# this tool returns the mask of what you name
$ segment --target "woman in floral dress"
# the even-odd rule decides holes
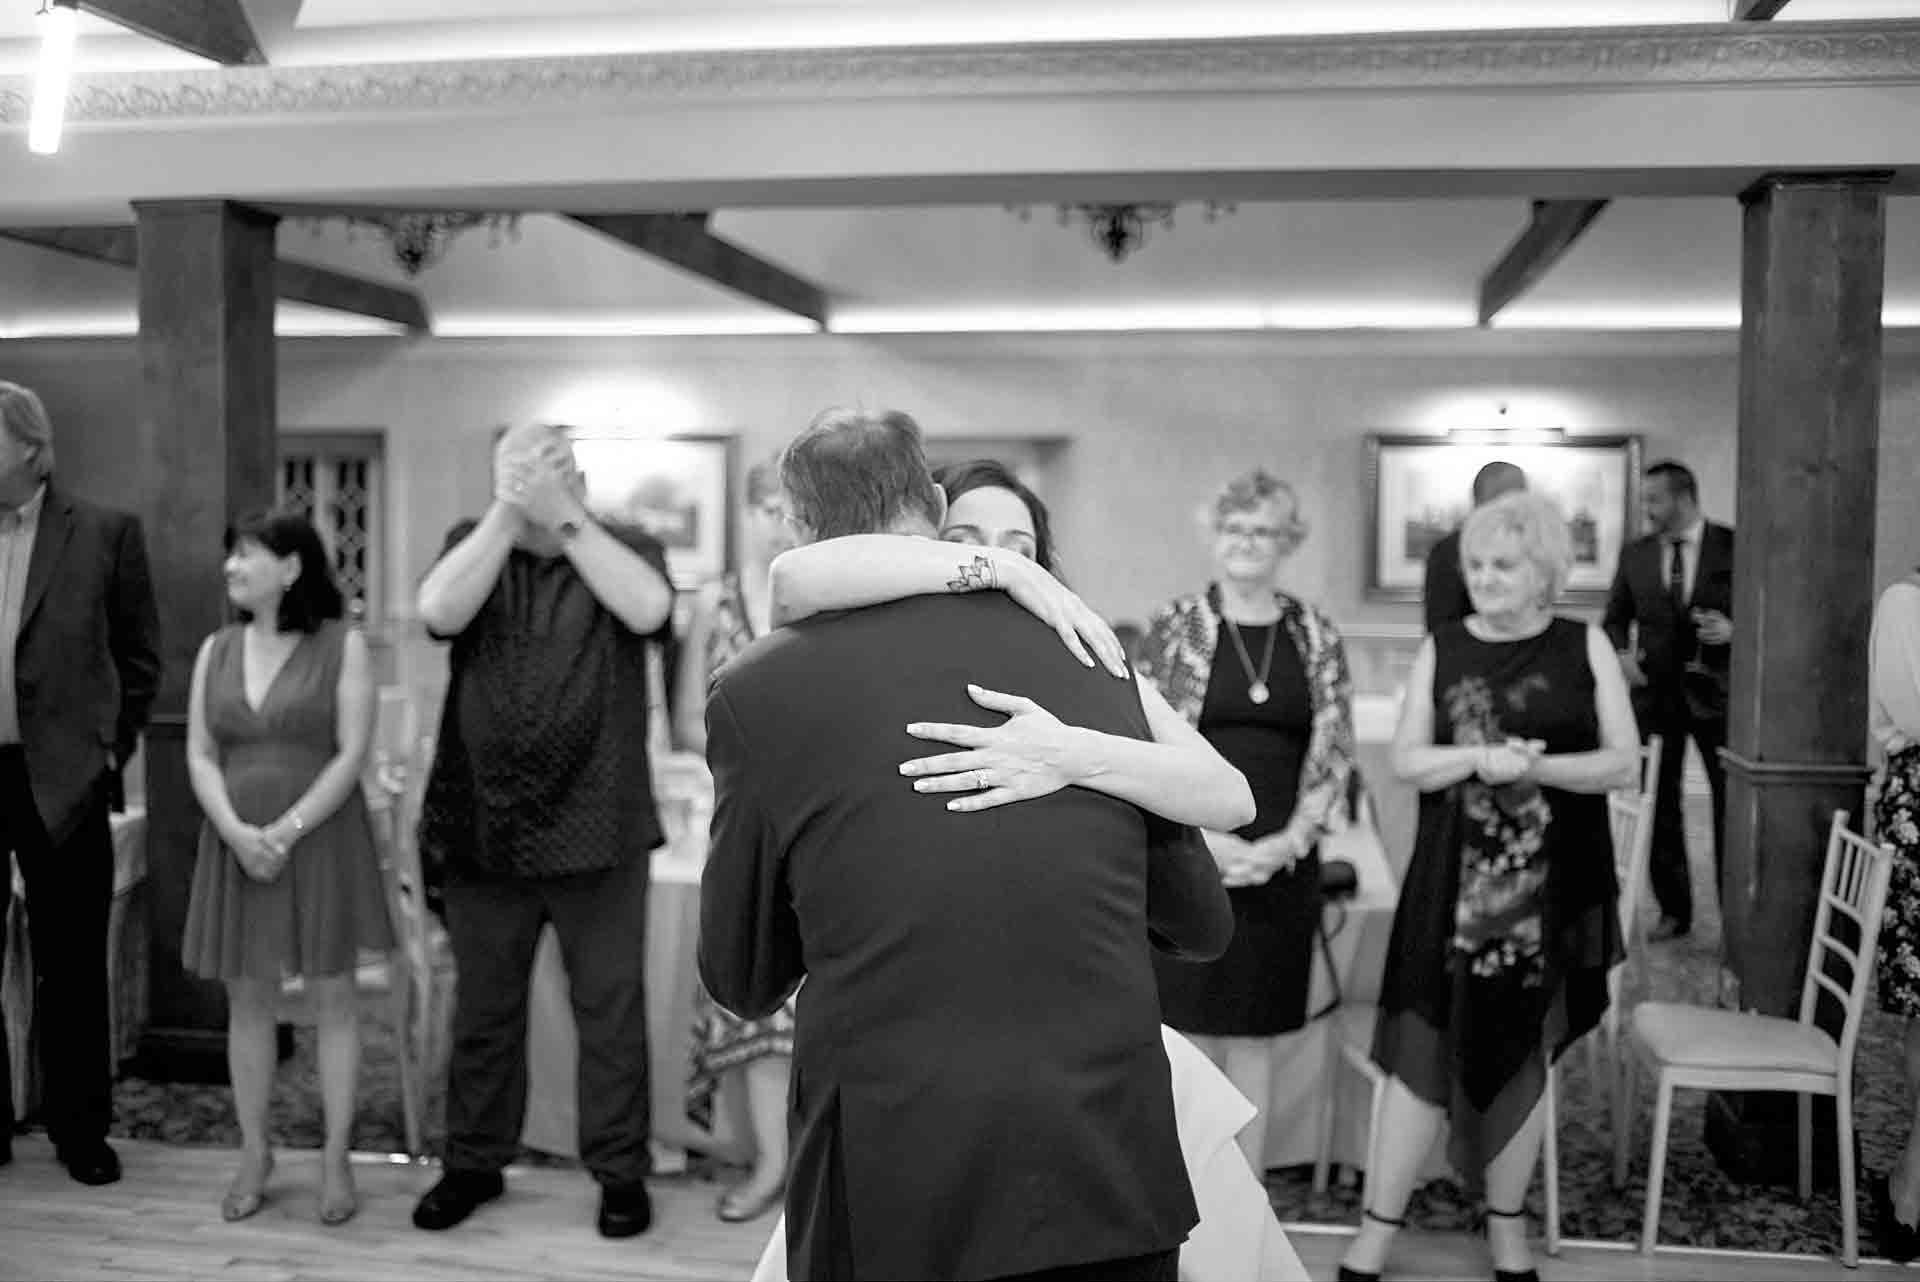
[[[1567,521],[1549,499],[1518,492],[1474,510],[1463,529],[1462,559],[1475,614],[1432,633],[1415,660],[1394,745],[1394,772],[1422,791],[1418,834],[1395,914],[1372,1054],[1389,1080],[1373,1137],[1364,1219],[1339,1271],[1343,1280],[1377,1279],[1443,1115],[1449,1121],[1451,1166],[1470,1185],[1484,1184],[1489,1244],[1501,1282],[1534,1279],[1522,1203],[1538,1158],[1548,1065],[1599,1021],[1608,1001],[1606,974],[1621,952],[1605,793],[1638,779],[1638,736],[1624,679],[1607,638],[1595,627],[1550,612],[1572,562]]]
[[[1870,732],[1884,755],[1872,810],[1875,838],[1894,846],[1895,856],[1879,945],[1878,980],[1880,1003],[1885,1012],[1906,1017],[1905,1055],[1907,1083],[1920,1082],[1920,568],[1886,589],[1876,606],[1870,644]],[[1882,1254],[1904,1263],[1920,1254],[1920,1117],[1919,1110],[1896,1166],[1873,1184]]]
[[[696,995],[692,1054],[686,1109],[689,1120],[704,1129],[713,1129],[715,1100],[723,1078],[731,1072],[744,1075],[749,1127],[755,1146],[754,1166],[747,1179],[723,1194],[717,1205],[718,1218],[729,1223],[756,1219],[773,1208],[783,1194],[787,1156],[786,1114],[793,1048],[794,1012],[791,1001],[765,1019],[741,1020],[715,1005],[702,988]],[[677,738],[690,751],[705,751],[705,694],[712,675],[769,629],[768,565],[793,542],[775,463],[767,460],[749,470],[746,483],[747,512],[742,569],[707,590],[696,603],[681,661]]]

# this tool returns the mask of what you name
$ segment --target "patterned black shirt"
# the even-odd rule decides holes
[[[451,642],[449,687],[441,718],[438,745],[424,800],[420,839],[422,857],[452,880],[553,877],[610,868],[628,857],[643,857],[663,841],[652,795],[648,750],[648,646],[670,634],[670,622],[649,637],[633,633],[602,605],[565,555],[541,557],[516,547],[481,610]],[[661,544],[636,529],[608,527],[610,532],[667,577]],[[477,523],[468,519],[450,531],[442,555],[465,538]]]

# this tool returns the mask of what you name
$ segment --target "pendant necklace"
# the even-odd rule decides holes
[[[1249,681],[1249,698],[1254,705],[1264,705],[1271,695],[1267,683],[1274,652],[1275,639],[1280,628],[1280,621],[1276,618],[1269,631],[1262,660],[1257,676],[1236,622],[1229,618],[1226,623],[1240,662]]]

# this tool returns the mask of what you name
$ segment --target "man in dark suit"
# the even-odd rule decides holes
[[[1424,619],[1427,632],[1431,634],[1447,623],[1460,621],[1475,613],[1461,566],[1460,531],[1457,527],[1433,546],[1427,555],[1423,593]],[[1513,463],[1493,460],[1479,470],[1472,483],[1473,506],[1477,508],[1506,493],[1524,490],[1527,483],[1524,471]]]
[[[12,893],[4,855],[16,857],[25,883],[36,985],[35,1017],[45,1091],[44,1116],[57,1153],[73,1178],[91,1186],[119,1179],[120,1162],[105,1140],[112,1115],[107,935],[114,872],[109,810],[119,796],[119,774],[144,728],[159,680],[158,624],[140,525],[134,517],[81,502],[53,483],[53,434],[45,408],[31,390],[0,381],[0,923]],[[4,1030],[0,1028],[0,1162],[11,1158],[12,1093]]]
[[[811,619],[763,638],[717,677],[706,710],[717,800],[703,890],[700,972],[715,1000],[745,1018],[766,1015],[800,984],[792,1108],[793,1157],[788,1194],[788,1261],[793,1282],[857,1278],[1173,1279],[1180,1245],[1198,1220],[1177,1137],[1148,939],[1193,958],[1216,957],[1231,936],[1231,910],[1198,836],[1105,795],[1077,788],[982,813],[955,812],[899,775],[900,764],[924,751],[905,726],[922,718],[975,721],[966,683],[1039,695],[1062,721],[1144,739],[1150,736],[1134,683],[1080,666],[1045,627],[995,591],[976,595],[923,597]],[[946,506],[926,467],[916,426],[905,414],[828,411],[787,449],[782,477],[804,538],[882,531],[933,536]],[[954,592],[980,587],[987,562],[956,546]]]
[[[1686,740],[1691,737],[1700,755],[1710,787],[1716,888],[1724,871],[1724,771],[1718,751],[1725,744],[1731,651],[1734,536],[1732,528],[1705,520],[1700,513],[1696,479],[1685,465],[1670,461],[1653,464],[1645,473],[1641,500],[1650,533],[1623,548],[1602,623],[1620,657],[1643,738],[1658,733],[1663,740],[1649,878],[1663,917],[1651,937],[1664,940],[1690,933],[1693,916],[1681,797]]]

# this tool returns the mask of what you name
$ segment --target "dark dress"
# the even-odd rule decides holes
[[[1372,1058],[1425,1102],[1446,1108],[1451,1124],[1449,1156],[1456,1174],[1472,1186],[1525,1121],[1544,1090],[1546,1065],[1598,1022],[1607,1004],[1606,972],[1621,955],[1615,882],[1605,797],[1519,783],[1494,787],[1474,777],[1422,797],[1418,830],[1389,944]],[[1438,745],[1504,741],[1509,736],[1543,740],[1548,754],[1590,751],[1601,745],[1585,623],[1556,617],[1539,636],[1491,643],[1474,637],[1463,622],[1433,632],[1436,658],[1433,686],[1434,742]]]
[[[202,825],[182,948],[184,968],[205,978],[279,981],[285,976],[329,977],[352,972],[363,949],[385,952],[395,943],[368,810],[357,785],[335,811],[300,837],[283,872],[270,883],[250,879],[209,821]],[[242,627],[231,625],[214,636],[205,678],[203,714],[219,755],[229,799],[242,822],[264,826],[278,819],[303,796],[337,751],[337,692],[347,627],[330,620],[302,638],[270,684],[258,709],[248,704],[244,688]]]
[[[1179,1031],[1208,1036],[1268,1037],[1295,1031],[1304,1025],[1314,943],[1321,908],[1317,854],[1312,853],[1262,885],[1228,889],[1235,916],[1235,935],[1226,953],[1214,962],[1192,964],[1157,955],[1155,961],[1164,1022]],[[1282,830],[1292,816],[1312,725],[1311,696],[1302,658],[1283,632],[1273,647],[1268,702],[1255,705],[1250,696],[1250,681],[1223,622],[1197,729],[1227,761],[1245,774],[1256,804],[1256,818],[1234,834],[1251,841]],[[1274,623],[1266,627],[1240,625],[1241,640],[1250,656],[1263,655]]]

